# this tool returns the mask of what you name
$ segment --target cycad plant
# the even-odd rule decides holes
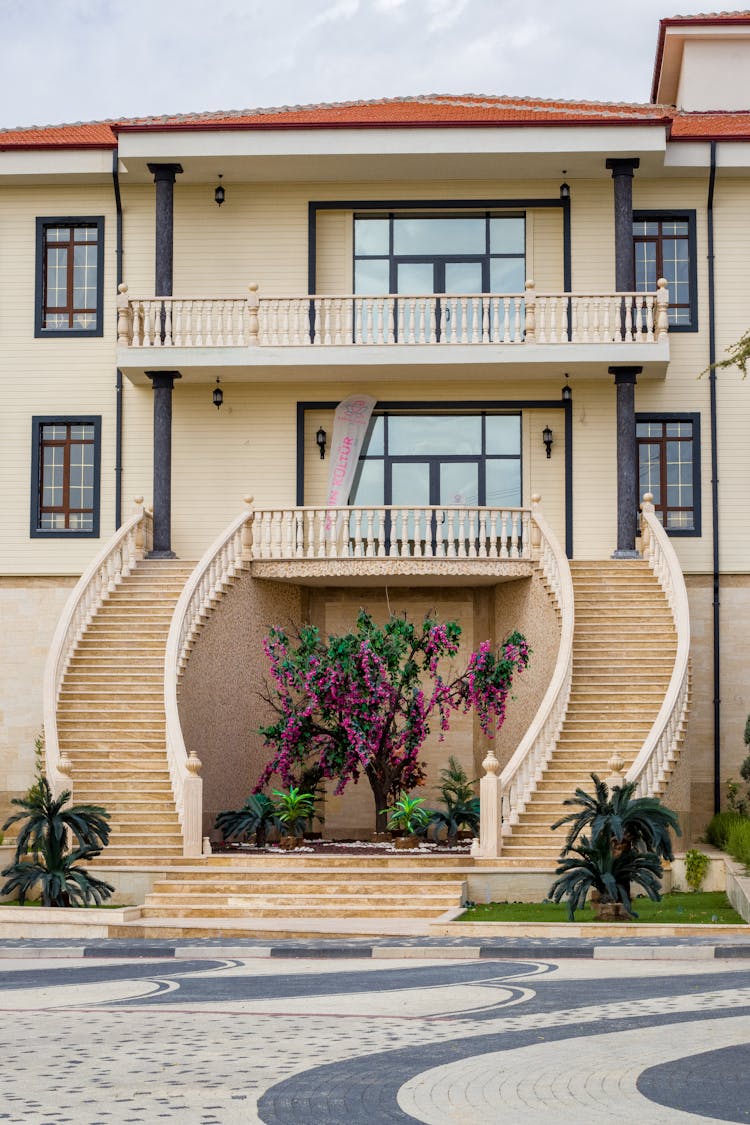
[[[662,805],[656,797],[634,797],[636,784],[628,782],[610,789],[596,774],[591,774],[595,791],[591,794],[579,788],[563,804],[579,807],[553,824],[553,830],[565,825],[570,825],[549,897],[556,902],[567,897],[569,920],[573,920],[575,910],[582,907],[589,891],[597,891],[603,903],[622,903],[628,913],[632,913],[630,884],[638,884],[655,902],[661,899],[659,887],[663,872],[661,859],[673,860],[671,832],[681,835],[676,813]]]
[[[241,809],[235,811],[229,810],[221,812],[217,815],[215,825],[222,833],[225,840],[236,838],[245,840],[254,835],[256,848],[265,846],[268,829],[279,825],[276,808],[272,800],[264,793],[248,795]]]
[[[448,766],[440,771],[440,782],[438,788],[444,808],[430,811],[429,832],[436,841],[441,830],[445,829],[447,845],[451,846],[455,844],[458,832],[464,828],[476,833],[479,827],[480,811],[479,798],[474,795],[473,786],[475,782],[469,781],[467,773],[454,756],[450,756]]]
[[[26,797],[11,801],[22,810],[10,816],[2,827],[4,831],[16,823],[25,822],[18,833],[15,861],[1,872],[7,880],[0,892],[4,895],[17,894],[22,905],[38,883],[43,906],[61,907],[102,903],[114,893],[114,887],[93,875],[79,864],[97,857],[109,841],[108,815],[102,807],[93,805],[68,805],[72,794],[66,790],[58,798],[54,797],[46,777],[40,772]]]

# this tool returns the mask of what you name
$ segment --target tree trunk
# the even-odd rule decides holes
[[[373,795],[375,806],[375,833],[381,833],[387,831],[387,824],[388,816],[385,810],[389,801],[389,792],[381,781],[368,773],[367,776]]]

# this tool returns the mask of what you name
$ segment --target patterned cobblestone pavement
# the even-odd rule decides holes
[[[726,958],[624,959],[465,956],[472,948],[435,946],[432,958],[422,942],[401,956],[373,956],[372,943],[361,943],[337,956],[270,956],[267,944],[229,955],[217,946],[152,949],[152,956],[128,957],[126,946],[91,946],[99,956],[73,956],[69,943],[24,943],[0,948],[0,1042],[6,1062],[0,1074],[0,1121],[33,1125],[113,1125],[175,1121],[189,1125],[261,1122],[271,1125],[383,1125],[400,1122],[586,1125],[604,1120],[627,1120],[649,1125],[750,1121],[750,975],[741,961]]]

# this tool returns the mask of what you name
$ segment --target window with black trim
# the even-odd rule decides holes
[[[668,319],[671,330],[695,331],[698,327],[697,310],[697,285],[695,211],[634,211],[633,220],[636,290],[642,292],[655,292],[658,278],[664,277],[668,281],[669,297]]]
[[[700,418],[698,414],[656,414],[652,415],[636,414],[636,435],[639,465],[639,501],[647,491],[653,494],[656,514],[670,535],[699,536],[701,531],[700,488]]]
[[[102,336],[103,272],[103,253],[104,219],[100,217],[87,218],[37,218],[35,336]]]
[[[31,537],[95,537],[99,535],[99,510],[101,417],[34,417],[32,423]]]

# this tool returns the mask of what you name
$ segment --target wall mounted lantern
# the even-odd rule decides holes
[[[565,384],[562,389],[562,398],[563,402],[570,402],[572,398],[572,391],[569,385]]]
[[[221,206],[225,200],[225,190],[221,182],[215,187],[214,197],[215,201],[218,206]],[[218,176],[219,181],[223,179],[223,174],[219,173]]]
[[[563,182],[560,186],[559,193],[561,199],[570,199],[570,187],[567,182]]]
[[[324,459],[327,441],[327,434],[324,428],[322,426],[317,430],[316,437],[316,441],[320,454],[320,458]]]
[[[216,386],[213,391],[212,397],[213,403],[216,406],[217,410],[223,405],[223,392],[220,386],[220,379],[217,375],[216,382]]]
[[[546,449],[547,460],[551,458],[551,450],[553,442],[553,432],[549,426],[545,426],[543,433],[543,443]]]

